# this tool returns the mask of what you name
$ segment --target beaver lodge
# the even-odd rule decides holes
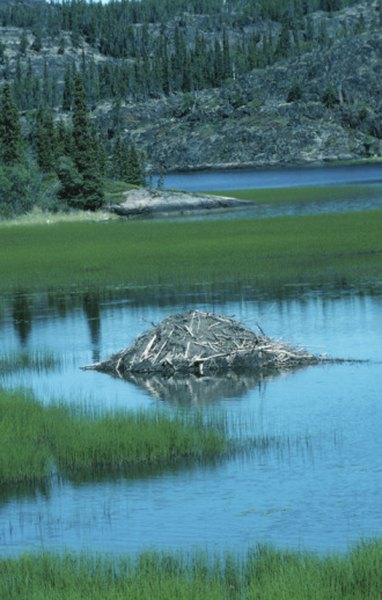
[[[136,339],[135,343],[126,349],[114,354],[107,360],[82,368],[96,370],[117,375],[122,378],[132,374],[160,374],[166,376],[189,373],[201,376],[209,374],[222,374],[228,371],[241,372],[263,372],[269,370],[283,370],[321,363],[325,359],[266,336],[263,332],[257,333],[244,327],[232,318],[211,313],[193,310],[185,313],[170,316]]]

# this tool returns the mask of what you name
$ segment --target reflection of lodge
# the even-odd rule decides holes
[[[159,400],[164,400],[176,404],[191,404],[212,403],[227,398],[237,398],[245,396],[248,391],[256,387],[262,388],[270,378],[276,375],[259,376],[251,375],[239,375],[232,372],[225,375],[217,376],[209,376],[199,377],[195,375],[181,375],[177,374],[167,378],[160,375],[149,376],[146,374],[128,374],[125,379],[143,389],[151,395]]]

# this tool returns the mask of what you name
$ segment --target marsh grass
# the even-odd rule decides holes
[[[14,352],[0,357],[0,376],[26,370],[34,371],[39,373],[44,372],[58,368],[60,364],[60,359],[50,352],[41,352],[37,351],[35,352]]]
[[[323,185],[279,188],[247,189],[240,190],[210,191],[205,193],[213,195],[220,195],[234,198],[242,200],[248,200],[260,205],[279,205],[312,204],[342,201],[358,200],[364,198],[377,198],[381,196],[382,190],[382,186],[378,185]]]
[[[1,229],[2,251],[0,255],[0,290],[22,287],[31,289],[64,286],[129,285],[133,286],[168,285],[180,287],[208,281],[212,284],[248,282],[258,288],[271,289],[284,283],[314,284],[338,282],[361,283],[367,280],[380,279],[382,271],[382,211],[294,217],[278,217],[260,220],[252,219],[191,222],[123,221],[104,223],[60,223],[50,226],[23,226]]]
[[[293,452],[304,453],[312,451],[312,441],[307,434],[290,437],[286,435],[251,435],[237,420],[231,421],[224,412],[202,413],[177,413],[170,415],[161,411],[123,412],[119,411],[95,413],[86,408],[57,405],[44,406],[26,394],[0,391],[0,486],[11,486],[17,484],[35,484],[48,479],[54,474],[77,480],[134,473],[138,468],[143,472],[147,469],[197,464],[237,457],[275,454],[281,459]]]
[[[74,412],[64,406],[43,406],[25,394],[0,391],[0,486],[18,483],[33,483],[50,476],[54,472],[68,476],[81,472],[114,471],[127,470],[135,466],[170,465],[183,460],[201,460],[220,456],[228,451],[230,445],[224,419],[216,419],[208,424],[200,414],[187,416],[177,415],[171,417],[161,412],[134,413],[118,412],[97,416],[89,414],[85,410]]]
[[[0,597],[10,600],[22,599],[35,600],[115,600],[125,598],[132,600],[171,600],[178,597],[184,600],[276,600],[368,600],[375,600],[382,597],[382,579],[380,575],[380,566],[382,559],[382,541],[362,542],[344,555],[331,555],[320,557],[312,554],[278,550],[267,547],[259,547],[241,558],[232,554],[214,555],[196,551],[186,554],[171,554],[163,552],[144,552],[133,558],[110,558],[90,555],[56,554],[26,555],[16,559],[1,559]]]

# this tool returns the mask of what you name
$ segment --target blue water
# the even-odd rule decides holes
[[[5,556],[32,550],[86,550],[121,554],[152,548],[172,550],[198,548],[243,552],[260,542],[323,553],[332,550],[342,551],[361,538],[382,537],[382,440],[379,428],[382,421],[382,292],[377,290],[322,290],[306,292],[292,286],[281,296],[260,297],[251,289],[178,296],[171,288],[157,296],[149,290],[118,290],[21,293],[0,298],[0,355],[4,358],[15,352],[49,352],[59,359],[59,367],[52,371],[26,371],[0,376],[0,385],[8,389],[27,388],[44,404],[60,401],[72,406],[83,405],[100,412],[109,409],[224,412],[230,422],[240,426],[244,435],[277,435],[282,442],[279,449],[224,460],[219,464],[206,464],[85,482],[52,480],[42,489],[0,490],[0,555]],[[365,362],[317,366],[259,381],[254,377],[196,380],[181,389],[155,381],[133,384],[98,373],[80,371],[80,367],[106,357],[133,342],[135,338],[165,316],[193,308],[234,316],[252,329],[261,326],[269,336],[333,357],[359,359]],[[379,164],[345,167],[284,169],[171,175],[166,178],[165,186],[192,190],[315,185],[334,183],[379,183],[382,178]]]
[[[382,164],[363,164],[362,165],[317,167],[275,168],[242,170],[205,171],[178,173],[172,173],[165,176],[163,188],[180,189],[190,191],[208,191],[267,188],[311,186],[333,184],[382,183]],[[154,184],[158,183],[156,177]]]
[[[187,549],[194,547],[241,552],[259,542],[317,551],[343,550],[358,539],[382,535],[382,442],[379,430],[382,419],[382,296],[317,292],[284,299],[260,299],[255,296],[179,298],[179,304],[132,303],[128,292],[119,291],[118,296],[91,302],[79,294],[67,300],[37,294],[29,297],[29,311],[16,314],[13,298],[4,298],[0,331],[3,353],[43,349],[61,357],[61,366],[57,371],[40,373],[26,372],[2,377],[1,384],[9,389],[21,386],[31,389],[42,402],[62,401],[72,405],[81,403],[100,411],[111,408],[138,409],[225,411],[229,418],[242,425],[244,434],[272,434],[288,442],[277,451],[229,459],[219,464],[175,469],[166,472],[90,482],[54,481],[42,491],[9,494],[0,501],[0,555],[17,554],[26,550],[67,549],[126,553],[150,548]],[[258,382],[249,380],[218,385],[218,393],[206,380],[196,392],[174,394],[164,386],[158,399],[155,387],[141,387],[98,373],[81,371],[79,367],[123,347],[166,315],[191,308],[205,309],[234,316],[252,329],[259,322],[267,334],[330,356],[363,359],[370,362],[317,366]],[[29,327],[21,328],[20,314],[29,315]]]

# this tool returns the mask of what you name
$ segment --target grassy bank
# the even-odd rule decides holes
[[[382,273],[382,210],[369,212],[296,217],[284,217],[258,220],[254,219],[195,222],[123,221],[103,223],[62,223],[51,225],[22,226],[1,229],[0,286],[2,290],[18,287],[31,289],[68,285],[74,286],[115,284],[130,285],[170,284],[181,285],[207,281],[214,283],[248,281],[258,287],[269,287],[286,283],[317,283],[344,280],[355,282],[366,279],[380,278]]]
[[[228,450],[229,444],[224,419],[215,418],[211,426],[207,426],[200,415],[170,417],[162,413],[112,413],[97,417],[80,410],[74,412],[63,406],[43,406],[30,397],[0,390],[0,438],[1,442],[0,465],[0,486],[18,483],[36,482],[50,476],[53,471],[65,475],[69,475],[83,472],[88,474],[103,471],[127,470],[138,465],[170,465],[184,459],[197,460],[220,456]]]
[[[324,557],[263,548],[249,553],[243,560],[229,555],[222,557],[210,557],[206,554],[172,555],[161,553],[143,553],[134,560],[124,559],[115,560],[84,555],[79,556],[67,554],[62,556],[45,554],[38,556],[26,555],[16,559],[4,559],[0,561],[0,597],[10,600],[115,600],[125,598],[132,600],[167,600],[178,598],[185,600],[276,600],[375,600],[382,597],[382,579],[380,573],[380,566],[382,559],[382,541],[376,541],[359,545],[343,556],[331,555]]]

